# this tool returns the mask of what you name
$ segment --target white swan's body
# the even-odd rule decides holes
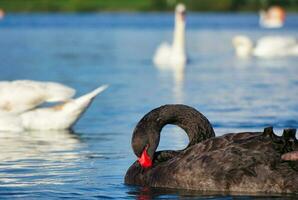
[[[160,45],[157,49],[153,58],[153,61],[155,65],[161,68],[175,68],[179,67],[184,66],[187,61],[187,58],[185,50],[185,7],[183,4],[179,4],[176,6],[175,17],[175,24],[173,40],[173,44],[171,45],[165,42]]]
[[[275,6],[267,10],[269,11],[260,11],[260,21],[259,19],[260,26],[264,27],[265,28],[280,28],[284,25],[285,17],[285,11],[281,7]]]
[[[23,113],[0,113],[0,131],[13,131],[36,130],[58,130],[69,129],[80,117],[88,107],[96,95],[97,95],[106,89],[108,86],[104,85],[87,94],[75,99],[70,99],[63,103],[55,106],[42,108],[37,108],[22,112]]]
[[[45,102],[52,102],[65,101],[69,99],[74,96],[75,90],[67,86],[58,83],[50,82],[43,82],[27,80],[21,80],[17,81],[0,81],[0,114],[11,113],[21,113],[28,110],[36,107],[40,105]]]
[[[237,56],[242,57],[247,57],[251,55],[258,57],[269,58],[277,57],[292,56],[298,56],[298,44],[296,38],[292,37],[276,36],[267,36],[260,39],[259,39],[254,48],[253,42],[246,36],[237,36],[233,38],[233,44],[235,48]]]

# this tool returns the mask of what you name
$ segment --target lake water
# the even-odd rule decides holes
[[[206,115],[213,125],[217,135],[240,131],[262,131],[264,127],[272,125],[279,135],[285,127],[298,127],[298,58],[262,59],[253,58],[244,60],[236,58],[231,43],[233,36],[240,34],[247,35],[255,40],[266,35],[281,35],[298,36],[298,15],[289,14],[284,28],[277,30],[266,30],[258,27],[258,18],[256,14],[198,14],[190,13],[187,18],[187,49],[190,60],[183,74],[172,71],[161,71],[152,65],[152,57],[157,46],[163,41],[172,41],[173,14],[113,14],[8,14],[0,23],[0,80],[26,79],[54,81],[60,82],[76,88],[78,96],[103,84],[110,84],[108,90],[98,96],[79,122],[74,126],[73,131],[48,132],[0,133],[0,199],[56,199],[60,198],[99,199],[168,199],[181,198],[186,199],[199,198],[222,199],[254,199],[256,196],[199,193],[192,191],[156,189],[129,186],[125,185],[123,180],[126,170],[136,159],[130,145],[131,135],[134,127],[140,118],[152,109],[164,104],[181,103],[193,106]],[[183,149],[187,144],[187,138],[183,131],[173,126],[166,126],[162,133],[160,149]],[[275,198],[285,199],[275,194]]]

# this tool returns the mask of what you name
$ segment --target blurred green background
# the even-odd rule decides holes
[[[10,12],[79,12],[102,11],[163,11],[172,10],[175,4],[182,2],[186,4],[188,10],[195,11],[257,11],[260,9],[265,9],[272,5],[279,5],[283,7],[288,11],[292,11],[294,12],[298,11],[298,0],[0,0],[0,8]]]

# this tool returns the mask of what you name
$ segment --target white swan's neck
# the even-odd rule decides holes
[[[176,13],[175,16],[175,25],[174,32],[173,43],[173,47],[174,51],[175,51],[183,53],[185,52],[185,22],[184,17],[180,14],[182,13]]]
[[[233,44],[235,48],[237,56],[239,57],[246,58],[253,54],[254,52],[254,46],[253,42],[246,36],[240,35],[239,36],[235,36],[233,39]]]

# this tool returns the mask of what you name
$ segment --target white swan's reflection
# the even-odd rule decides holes
[[[1,149],[0,158],[1,162],[14,161],[28,159],[43,159],[55,161],[59,160],[72,159],[77,157],[76,153],[71,153],[80,143],[76,135],[74,135],[71,131],[67,130],[61,131],[45,131],[23,132],[19,133],[7,132],[0,132],[0,143]]]
[[[174,97],[177,103],[183,103],[183,95],[184,97],[183,91],[184,75],[184,66],[179,66],[181,67],[174,69],[176,70],[172,70],[174,83],[173,91],[174,93]]]
[[[0,157],[0,183],[18,186],[23,185],[48,184],[46,183],[63,184],[62,177],[67,178],[67,168],[71,169],[75,167],[75,162],[79,160],[80,155],[78,150],[81,145],[80,141],[77,135],[69,131],[63,130],[65,131],[49,131],[21,132],[17,133],[11,132],[0,132],[0,144],[1,148]],[[76,173],[75,170],[70,170],[68,175]]]
[[[173,93],[173,97],[175,101],[175,103],[183,103],[184,98],[183,100],[184,95],[183,91],[184,79],[184,75],[185,65],[183,64],[179,64],[181,65],[176,65],[176,66],[171,68],[167,68],[157,67],[160,73],[167,74],[171,75],[171,79],[173,80],[172,89]]]

